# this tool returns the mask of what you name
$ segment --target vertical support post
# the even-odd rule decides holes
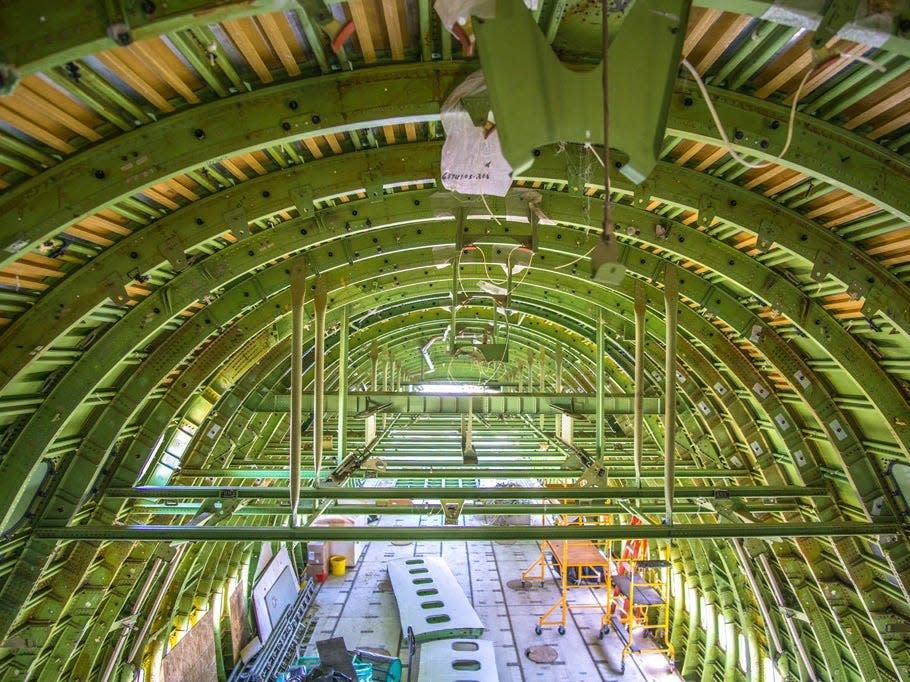
[[[463,424],[462,435],[463,441],[462,446],[463,456],[467,456],[471,454],[473,450],[473,398],[467,397],[467,413],[463,415]]]
[[[557,342],[555,357],[556,368],[555,383],[555,389],[556,393],[561,393],[563,389],[562,382],[563,360],[563,346],[561,342]],[[561,439],[563,430],[563,414],[557,412],[554,416],[554,430],[556,438]]]
[[[289,521],[290,527],[297,527],[297,512],[299,504],[301,458],[302,398],[303,311],[306,288],[306,269],[304,265],[298,264],[291,269],[292,336],[291,359],[291,387],[289,439],[290,443],[289,466],[290,516]]]
[[[678,281],[675,267],[668,263],[665,269],[664,286],[666,328],[665,335],[665,376],[664,445],[665,466],[664,475],[666,525],[672,525],[672,520],[675,468],[676,397],[676,341],[678,290]]]
[[[160,570],[164,564],[162,558],[156,558],[152,564],[144,582],[134,602],[130,615],[136,615],[141,609],[146,597],[157,579]],[[110,656],[101,677],[101,682],[109,682],[118,663],[124,646],[131,632],[131,630],[124,625],[122,631],[115,646],[113,651]]]
[[[146,638],[160,606],[172,581],[180,567],[184,552],[189,544],[183,544],[178,547],[170,561],[170,565],[163,581],[157,583],[158,589],[156,596],[149,610],[148,615],[134,641],[126,660],[136,665],[141,664],[141,650],[146,644]],[[160,670],[160,660],[156,663]],[[155,641],[162,641],[156,637]]]
[[[450,345],[449,352],[454,357],[456,350],[456,340],[457,332],[456,327],[458,300],[460,269],[460,261],[464,245],[464,223],[466,214],[464,208],[459,207],[454,210],[455,222],[455,254],[452,260],[453,273],[451,295],[452,299],[451,316],[451,326],[449,336],[449,341]]]
[[[764,597],[764,593],[760,588],[751,567],[751,562],[743,547],[740,539],[733,537],[732,542],[744,574],[751,588],[773,647],[771,654],[775,661],[783,652],[780,636],[775,623],[772,618]]]
[[[635,326],[634,381],[633,447],[633,453],[636,488],[641,486],[641,473],[643,442],[644,355],[645,319],[647,299],[645,287],[641,281],[636,281],[634,300]]]
[[[327,296],[324,282],[320,276],[316,282],[316,289],[314,301],[315,311],[314,395],[313,404],[314,408],[313,427],[314,486],[318,486],[323,453],[325,374],[325,331]]]
[[[375,394],[378,388],[378,364],[379,352],[377,342],[373,341],[370,352],[371,364],[371,380],[370,387]],[[365,432],[365,441],[364,445],[367,446],[376,438],[376,415],[372,414],[366,419]]]
[[[601,461],[604,455],[604,375],[605,371],[604,362],[604,325],[602,308],[598,308],[598,312],[596,328],[596,382],[595,386],[596,396],[596,412],[595,419],[596,429],[595,440],[597,457]]]
[[[793,620],[793,618],[787,617],[783,619],[791,637],[791,641],[795,644],[801,661],[807,672],[811,682],[818,682],[818,677]],[[767,553],[763,552],[757,556],[769,583],[778,608],[784,608],[785,604],[782,590],[776,576],[768,560]]]
[[[337,436],[338,444],[336,466],[341,464],[347,452],[347,420],[346,401],[348,389],[347,371],[349,344],[349,305],[344,305],[342,312],[339,345],[338,394],[338,432]]]
[[[539,390],[542,395],[546,391],[545,382],[546,360],[546,353],[544,348],[542,345],[539,350]],[[539,418],[539,426],[542,432],[545,428],[544,416],[542,413]]]
[[[534,392],[534,356],[533,351],[529,350],[527,352],[527,361],[528,373],[526,390],[529,392]]]
[[[224,596],[224,586],[223,584],[210,596],[210,609],[212,612],[212,621],[216,669],[216,676],[217,682],[226,682],[227,678],[224,659],[222,655],[221,647],[222,631],[221,626],[224,610],[225,601]]]

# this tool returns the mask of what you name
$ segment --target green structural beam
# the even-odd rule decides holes
[[[529,462],[511,468],[495,467],[477,467],[473,468],[436,466],[432,467],[394,467],[368,474],[361,472],[356,473],[350,478],[411,479],[466,479],[489,478],[530,479],[568,479],[581,477],[582,470],[576,469],[548,468],[532,466]],[[289,475],[286,469],[264,467],[260,468],[232,468],[228,469],[188,468],[178,470],[174,475],[180,478],[287,479]],[[676,479],[736,478],[746,478],[752,475],[748,469],[690,469],[678,466],[675,473]],[[610,480],[634,480],[636,474],[632,468],[609,469]],[[663,469],[643,469],[641,479],[663,479]],[[302,479],[312,479],[313,471],[302,471]]]
[[[469,403],[473,413],[485,415],[520,414],[557,414],[562,413],[592,415],[596,413],[596,396],[591,394],[523,393],[510,393],[494,394],[484,393],[449,395],[414,392],[347,392],[346,414],[365,417],[378,413],[393,414],[467,414]],[[269,394],[261,397],[253,397],[245,402],[245,407],[253,411],[270,412],[287,412],[290,404],[290,394]],[[604,398],[604,414],[632,414],[634,397],[630,394],[606,394]],[[645,414],[659,414],[663,408],[661,398],[649,397],[644,400]],[[327,394],[325,398],[326,412],[338,413],[338,395]],[[312,395],[303,397],[302,407],[305,413],[312,410]]]
[[[304,528],[233,526],[172,526],[150,525],[49,527],[36,528],[34,532],[38,538],[59,540],[144,541],[223,541],[246,542],[339,540],[384,541],[436,541],[552,539],[567,540],[653,539],[658,540],[688,539],[738,538],[833,537],[893,535],[902,529],[897,523],[841,523],[694,524],[660,525],[556,526],[480,526],[308,527]]]
[[[700,7],[748,15],[772,22],[804,29],[808,26],[816,29],[821,20],[822,8],[836,8],[850,5],[835,0],[831,2],[805,3],[798,0],[695,0],[693,4]],[[910,56],[910,42],[907,31],[900,28],[900,19],[907,16],[908,6],[905,0],[888,7],[888,11],[894,13],[894,21],[887,18],[883,22],[884,13],[877,15],[873,5],[859,2],[860,10],[854,10],[850,20],[836,31],[839,36],[857,42],[879,46],[886,50]]]
[[[537,148],[561,141],[604,144],[604,67],[608,73],[609,127],[610,145],[624,153],[619,170],[637,184],[646,178],[658,160],[665,133],[667,110],[680,58],[690,6],[690,0],[636,0],[624,14],[623,20],[609,44],[607,57],[597,68],[583,71],[571,70],[561,63],[522,0],[496,0],[494,17],[475,23],[478,50],[504,156],[517,175],[531,167]]]
[[[540,487],[506,488],[431,488],[409,487],[396,488],[364,487],[356,488],[323,487],[300,489],[300,499],[359,499],[378,500],[423,499],[484,500],[527,499],[663,499],[663,488],[612,487],[608,488],[567,488],[551,489]],[[139,486],[131,488],[111,488],[106,493],[106,497],[163,499],[201,499],[210,498],[231,499],[287,499],[289,494],[287,487],[185,486]],[[779,499],[818,497],[825,497],[830,493],[823,487],[803,487],[791,486],[775,487],[753,486],[717,487],[692,486],[674,489],[676,499],[721,498]]]
[[[299,0],[173,0],[146,3],[134,2],[106,2],[102,0],[77,0],[63,4],[56,0],[9,0],[0,19],[0,59],[13,66],[23,76],[101,51],[176,30],[205,26],[227,20],[285,10],[303,11]],[[807,22],[816,25],[821,16],[806,10],[806,4],[790,0],[778,3],[767,0],[693,0],[695,6],[751,15],[770,22],[804,28]],[[899,22],[895,20],[885,29],[881,23],[864,22],[862,13],[838,31],[842,37],[868,43],[872,34],[884,49],[910,56],[910,43],[905,32],[898,32]],[[319,18],[302,14],[307,20],[309,30]],[[901,8],[899,3],[892,11],[898,17]],[[317,47],[317,58],[326,59]],[[905,16],[908,6],[903,2]]]
[[[253,15],[273,12],[298,7],[296,0],[172,0],[152,2],[114,2],[102,0],[77,0],[63,3],[58,0],[22,0],[5,3],[0,21],[0,59],[13,67],[23,76],[101,51],[126,46],[137,40],[149,38],[165,33]]]
[[[461,515],[513,515],[572,514],[577,515],[628,514],[628,505],[618,504],[557,504],[551,503],[537,504],[513,503],[470,504],[462,506]],[[298,507],[299,514],[307,514],[317,510],[326,515],[423,515],[444,513],[441,504],[409,504],[405,505],[347,504],[342,503],[327,507],[315,504]],[[131,513],[173,516],[196,515],[201,507],[199,503],[158,503],[138,500],[130,508]],[[272,504],[245,505],[233,511],[230,516],[285,516],[289,513],[287,504]],[[711,507],[697,503],[674,504],[675,514],[717,514]],[[746,508],[750,511],[775,512],[796,512],[797,503],[770,503],[762,501],[759,508]],[[645,503],[635,506],[638,514],[658,514],[663,511],[663,503]]]

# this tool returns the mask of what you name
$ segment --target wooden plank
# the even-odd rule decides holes
[[[722,37],[714,42],[702,58],[697,61],[696,70],[700,73],[705,73],[711,68],[729,46],[752,22],[753,18],[749,16],[738,16],[724,33]]]
[[[11,109],[0,103],[0,119],[4,120],[16,129],[37,140],[44,143],[60,152],[68,154],[76,150],[73,146],[23,117]]]
[[[127,66],[112,50],[97,55],[97,59],[110,69],[139,94],[161,111],[169,112],[174,110],[173,106],[156,90]]]
[[[45,291],[48,287],[47,284],[37,281],[15,275],[0,273],[0,285],[12,287],[18,290]]]
[[[215,641],[213,623],[213,611],[208,611],[180,640],[164,657],[162,663],[164,679],[185,682],[217,682]]]
[[[37,279],[44,277],[62,278],[66,275],[59,270],[48,268],[43,266],[27,262],[24,258],[12,263],[2,272],[10,274]]]
[[[191,201],[196,201],[199,199],[199,195],[184,185],[180,178],[172,178],[165,182],[166,186],[176,193]]]
[[[825,227],[834,228],[875,214],[880,212],[879,208],[871,204],[863,202],[865,205],[860,205],[852,210],[844,214],[824,223]]]
[[[726,148],[717,148],[695,167],[697,171],[703,171],[709,168],[727,154]]]
[[[301,72],[299,66],[282,34],[273,14],[266,14],[255,17],[268,40],[271,48],[275,52],[289,76],[298,76]]]
[[[801,99],[809,94],[835,76],[854,62],[853,56],[862,55],[870,49],[867,45],[846,43],[844,47],[840,48],[842,56],[827,63],[814,71],[807,81],[801,93]],[[783,101],[787,104],[791,104],[795,94],[795,90]]]
[[[181,96],[189,103],[199,103],[199,98],[187,84],[175,74],[170,65],[166,64],[159,56],[153,48],[155,43],[161,43],[159,39],[134,42],[132,47],[157,74]]]
[[[339,143],[337,138],[337,134],[331,134],[324,137],[329,146],[333,153],[338,154],[342,154],[342,149]]]
[[[565,545],[565,566],[570,567],[588,566],[609,568],[611,562],[592,541],[572,541],[568,542],[556,540],[551,540],[546,542],[554,559],[562,565]]]
[[[799,173],[794,173],[793,175],[770,187],[763,193],[767,196],[773,196],[799,184],[807,179],[806,175]]]
[[[689,148],[679,157],[673,162],[678,165],[685,165],[688,161],[705,147],[704,143],[693,142]]]
[[[90,231],[82,229],[74,225],[64,230],[64,233],[82,240],[102,246],[106,247],[111,246],[114,242],[111,240],[100,236]]]
[[[304,138],[303,143],[311,154],[315,159],[319,159],[323,157],[323,153],[314,138]]]
[[[91,141],[101,140],[101,135],[95,132],[92,128],[65,111],[55,102],[49,100],[25,86],[20,86],[16,93],[16,98],[34,108],[67,128],[74,133],[82,136]]]
[[[713,9],[702,10],[694,23],[690,20],[690,26],[685,39],[682,51],[683,56],[687,57],[701,40],[721,15],[721,11]],[[692,8],[693,15],[700,11],[698,8]]]
[[[384,19],[388,34],[392,59],[397,60],[404,60],[404,44],[403,46],[399,9],[399,3],[395,2],[387,1],[381,3]]]
[[[910,124],[910,111],[905,113],[905,114],[883,124],[873,130],[868,134],[869,138],[875,140],[903,127]]]
[[[355,26],[357,39],[361,49],[362,54],[366,63],[372,63],[376,61],[376,54],[372,36],[370,30],[369,20],[366,13],[364,5],[364,0],[351,0],[348,5]]]
[[[858,200],[854,195],[841,191],[837,191],[825,195],[822,199],[823,203],[815,208],[811,209],[805,214],[808,218],[812,219],[845,209],[853,204]]]
[[[396,139],[394,126],[390,125],[384,125],[382,128],[385,139],[388,144],[396,144]]]
[[[226,21],[222,24],[238,50],[263,83],[269,83],[274,80],[269,70],[253,44],[247,32],[247,20]]]
[[[249,179],[247,175],[230,159],[223,159],[220,163],[224,168],[228,170],[235,178],[240,180],[245,181]]]
[[[152,188],[148,188],[140,193],[155,202],[172,210],[179,209],[180,205],[162,193]]]
[[[246,153],[241,157],[246,164],[258,174],[262,175],[266,174],[266,170],[258,160],[250,153]]]
[[[865,110],[853,117],[842,126],[850,131],[880,116],[906,102],[910,97],[908,90],[900,90],[876,104],[866,107]]]
[[[123,235],[127,235],[131,234],[131,230],[115,222],[94,214],[85,218],[76,224],[83,229],[98,230]]]

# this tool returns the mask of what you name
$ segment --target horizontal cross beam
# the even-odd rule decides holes
[[[530,515],[557,514],[582,515],[621,514],[631,513],[627,504],[576,504],[542,503],[518,503],[465,504],[460,511],[461,515]],[[424,516],[444,513],[440,503],[408,504],[349,504],[341,503],[323,509],[322,505],[312,504],[299,507],[300,514],[309,514],[318,509],[322,514],[354,516],[361,515],[417,515]],[[177,516],[187,515],[194,516],[201,510],[201,503],[176,502],[168,503],[140,501],[133,504],[131,511],[136,513]],[[283,501],[279,503],[245,505],[231,512],[231,516],[249,516],[264,515],[287,516],[289,503]],[[743,510],[753,512],[797,512],[797,502],[771,503],[764,501],[753,507],[746,505]],[[717,514],[711,506],[694,502],[674,504],[674,514]],[[636,513],[657,515],[664,511],[663,502],[646,502],[635,507]]]
[[[353,416],[372,413],[401,414],[466,414],[470,403],[473,414],[526,414],[531,415],[564,413],[584,415],[593,415],[596,411],[596,398],[594,394],[582,394],[515,392],[497,394],[483,393],[459,394],[431,394],[419,392],[351,392],[347,394],[346,413]],[[282,393],[250,398],[245,406],[253,411],[263,412],[286,413],[290,408],[290,395]],[[633,394],[606,394],[604,398],[605,414],[632,414]],[[663,408],[661,399],[654,397],[646,397],[644,402],[646,414],[659,414]],[[325,408],[330,413],[339,411],[337,394],[326,395]],[[306,413],[312,410],[313,395],[304,395],[301,409]]]
[[[372,472],[368,475],[363,472],[357,472],[350,478],[365,478],[396,479],[401,478],[432,479],[475,479],[479,478],[502,479],[571,479],[581,477],[581,469],[564,469],[527,466],[523,468],[434,467],[430,468],[413,466],[390,468],[383,471]],[[186,468],[176,472],[175,477],[182,478],[288,479],[289,475],[287,468],[262,468],[228,469]],[[675,479],[734,478],[745,478],[752,475],[748,469],[700,469],[676,468]],[[608,469],[608,477],[613,480],[628,480],[636,478],[632,468]],[[642,470],[642,479],[662,479],[664,470],[655,468]],[[312,471],[304,471],[301,478],[312,479]]]
[[[155,525],[40,527],[33,531],[41,539],[98,541],[238,541],[245,542],[342,540],[389,541],[541,540],[688,539],[828,537],[894,535],[902,529],[897,523],[821,522],[817,523],[791,523],[726,524],[631,525],[557,526],[397,526],[321,527],[177,526]]]
[[[429,488],[407,487],[390,488],[366,487],[357,488],[322,487],[300,489],[300,499],[388,500],[392,499],[433,500],[442,498],[455,500],[554,499],[600,500],[607,499],[663,499],[664,492],[662,487],[645,488],[627,487],[595,488],[551,488],[537,487],[507,488]],[[288,488],[282,487],[156,486],[139,486],[132,488],[109,488],[106,497],[162,499],[204,499],[208,498],[281,499],[289,497]],[[723,498],[785,499],[828,496],[829,492],[823,487],[799,487],[795,486],[775,487],[758,486],[712,487],[676,487],[674,494],[676,499]]]

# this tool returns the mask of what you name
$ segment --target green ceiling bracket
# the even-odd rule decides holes
[[[532,166],[537,148],[559,142],[603,144],[603,66],[583,72],[569,70],[559,60],[522,0],[496,0],[496,18],[474,21],[478,48],[503,152],[517,176]],[[637,184],[648,176],[658,160],[665,133],[667,111],[676,75],[690,7],[690,0],[637,0],[630,8],[620,28],[610,44],[607,62],[609,71],[609,132],[611,143],[624,154],[620,172]]]
[[[820,22],[812,38],[811,43],[813,49],[817,55],[825,47],[826,43],[838,33],[847,23],[855,18],[860,5],[860,0],[828,0]]]

